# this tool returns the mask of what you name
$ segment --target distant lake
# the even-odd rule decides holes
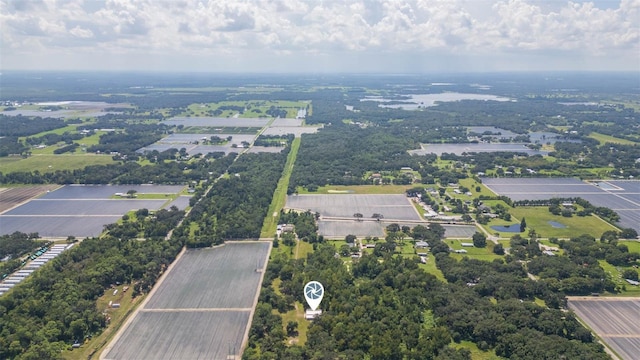
[[[391,99],[380,97],[370,96],[360,100],[361,101],[371,101],[380,102],[379,107],[402,109],[407,110],[415,110],[421,108],[437,106],[437,102],[450,102],[466,100],[497,101],[516,101],[509,98],[485,94],[477,94],[450,92],[444,92],[446,93],[430,94],[421,94],[407,95],[407,99]],[[394,102],[394,104],[383,104],[388,102]]]
[[[413,155],[423,155],[431,153],[437,154],[439,157],[443,153],[453,153],[457,155],[462,155],[462,153],[479,152],[520,152],[525,153],[528,155],[534,155],[538,154],[543,155],[547,155],[549,151],[535,150],[526,147],[524,143],[460,143],[458,144],[421,144],[421,149],[411,150],[408,152]]]

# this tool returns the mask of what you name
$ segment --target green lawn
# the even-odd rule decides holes
[[[626,282],[621,276],[622,272],[626,269],[630,269],[632,267],[619,267],[612,265],[608,263],[604,260],[598,260],[600,265],[616,284],[621,287],[624,286],[624,290],[618,295],[623,296],[627,296],[640,297],[640,286],[634,286]]]
[[[493,360],[504,359],[496,355],[494,350],[488,351],[483,351],[479,349],[475,343],[468,341],[462,341],[459,343],[452,343],[451,346],[457,349],[462,348],[468,349],[471,353],[471,358],[474,360]]]
[[[291,175],[301,141],[301,138],[295,138],[292,143],[282,175],[279,180],[266,216],[264,220],[260,237],[271,237],[275,235],[279,216],[278,215],[281,209],[283,209],[286,201],[287,192]]]
[[[551,237],[566,238],[578,236],[582,234],[590,234],[598,239],[606,230],[618,230],[617,228],[595,216],[579,217],[575,215],[569,218],[567,217],[553,215],[548,211],[548,207],[517,207],[509,210],[513,217],[511,223],[520,222],[523,217],[526,219],[527,228],[527,232],[531,229],[535,229],[539,237]],[[566,226],[566,228],[553,228],[547,221],[554,221]],[[486,227],[491,234],[496,231]],[[494,226],[494,220],[489,223]],[[512,236],[513,234],[508,235],[508,237]]]
[[[110,155],[80,154],[74,154],[72,155],[64,154],[58,155],[34,155],[27,158],[15,157],[6,157],[0,158],[0,167],[3,173],[7,173],[19,171],[38,171],[42,173],[49,172],[53,172],[57,170],[67,170],[80,169],[90,165],[102,165],[114,163]]]
[[[633,145],[638,143],[625,139],[619,138],[612,136],[595,132],[589,133],[589,137],[598,140],[600,143],[602,145],[606,143],[611,143],[627,145]]]
[[[494,254],[493,251],[494,243],[490,241],[487,241],[487,246],[484,248],[468,247],[463,247],[460,243],[470,243],[473,241],[471,239],[467,240],[456,240],[447,239],[443,241],[448,244],[451,249],[458,250],[464,249],[468,252],[466,254],[450,253],[451,257],[459,260],[465,257],[486,261],[492,261],[495,259],[503,258],[501,257],[503,256]]]

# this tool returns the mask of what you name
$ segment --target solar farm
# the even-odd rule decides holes
[[[581,197],[595,206],[611,208],[620,216],[619,226],[627,228],[632,228],[640,232],[640,181],[634,180],[611,180],[595,182],[584,182],[574,178],[482,178],[483,184],[497,194],[507,196],[514,200],[541,200],[555,198]]]
[[[236,242],[213,248],[188,250],[179,258],[141,306],[129,324],[123,327],[107,349],[102,354],[101,359],[222,359],[239,358],[243,344],[247,341],[248,329],[271,246],[271,242]]]
[[[624,360],[630,360],[637,359],[640,352],[640,299],[636,298],[569,298],[568,304],[570,309],[574,311],[598,336]]]
[[[321,216],[318,222],[318,233],[329,239],[343,238],[349,234],[361,237],[384,237],[384,230],[387,225],[396,222],[413,227],[419,224],[427,226],[427,222],[423,221],[408,198],[402,194],[373,195],[369,194],[335,194],[329,195],[320,194],[316,195],[291,195],[287,196],[286,208],[307,211],[318,212]],[[470,238],[476,231],[475,226],[457,225],[445,225],[445,237],[460,238]],[[372,217],[373,213],[383,215],[382,221],[376,221]],[[357,213],[363,214],[362,221],[357,221],[353,215]]]
[[[157,210],[169,205],[167,199],[137,199],[111,198],[116,194],[124,194],[133,189],[139,194],[175,194],[180,192],[185,186],[127,185],[67,185],[36,198],[39,193],[30,198],[25,198],[23,204],[17,204],[0,214],[0,234],[10,234],[16,231],[28,233],[38,232],[40,236],[54,238],[71,236],[80,237],[98,236],[103,230],[103,226],[115,222],[129,211],[145,208],[152,210]],[[6,200],[3,195],[1,204]]]

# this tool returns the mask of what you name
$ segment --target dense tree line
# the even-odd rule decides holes
[[[199,247],[208,246],[221,243],[228,239],[236,239],[259,238],[261,227],[286,160],[288,152],[286,150],[281,153],[269,153],[245,154],[238,158],[228,169],[229,176],[221,178],[213,185],[206,198],[195,205],[183,227],[178,233],[185,238],[188,246]],[[190,234],[188,224],[197,223],[197,229]]]
[[[266,359],[273,358],[306,359],[342,358],[359,359],[471,359],[468,350],[455,351],[450,346],[452,341],[472,341],[482,350],[494,349],[497,355],[515,359],[557,358],[563,356],[570,358],[607,359],[602,346],[595,341],[589,330],[581,326],[573,314],[560,311],[565,299],[542,284],[529,279],[521,264],[515,261],[505,262],[501,261],[487,262],[465,258],[457,261],[448,255],[448,247],[434,233],[429,242],[448,284],[443,283],[419,268],[417,258],[394,256],[392,251],[366,255],[354,262],[351,272],[347,271],[342,261],[334,256],[336,249],[329,245],[321,245],[304,260],[293,260],[281,255],[270,261],[250,332],[249,346],[243,355],[243,359]],[[306,282],[313,279],[322,282],[325,288],[325,296],[321,305],[323,314],[309,325],[307,332],[308,339],[305,345],[287,345],[287,338],[295,335],[296,323],[283,324],[280,314],[293,308],[293,301],[304,302],[301,289]],[[535,296],[545,299],[550,309],[533,303]],[[272,289],[274,279],[280,279],[279,294]]]
[[[328,127],[316,134],[305,134],[299,151],[289,186],[289,193],[294,192],[297,186],[303,186],[309,188],[330,184],[352,185],[357,184],[372,183],[363,177],[367,171],[399,170],[403,166],[415,167],[420,157],[412,157],[406,152],[415,146],[410,140],[398,138],[375,129],[362,129],[355,127]]]
[[[0,157],[6,157],[10,155],[19,155],[26,156],[30,152],[30,148],[26,146],[20,141],[18,137],[0,137]]]
[[[100,238],[89,238],[52,260],[11,291],[0,298],[0,357],[10,359],[62,359],[61,350],[70,349],[73,343],[100,333],[106,325],[107,319],[96,306],[96,299],[114,283],[131,283],[135,295],[150,290],[161,273],[175,258],[183,245],[178,241],[151,237],[144,241],[132,241],[107,235]],[[168,215],[172,220],[162,219],[148,220],[164,226],[172,226],[178,217],[176,210],[168,210]]]
[[[298,238],[304,241],[312,243],[318,242],[322,242],[322,236],[318,236],[317,233],[318,227],[316,223],[319,214],[313,213],[309,211],[304,212],[288,211],[281,210],[279,217],[279,224],[294,224],[294,230]]]
[[[53,118],[29,117],[20,115],[12,116],[7,116],[3,114],[0,114],[0,136],[28,136],[40,133],[41,132],[52,130],[66,126],[65,121],[61,119]]]

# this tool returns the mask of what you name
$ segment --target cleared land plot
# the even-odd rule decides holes
[[[529,155],[534,155],[539,154],[544,155],[548,154],[548,151],[538,150],[534,150],[525,146],[528,144],[504,143],[464,143],[460,144],[421,144],[421,149],[408,151],[410,154],[419,155],[423,155],[433,153],[439,156],[445,153],[453,153],[461,156],[463,153],[478,152],[514,152],[525,153]]]
[[[573,311],[599,336],[617,353],[624,359],[632,360],[637,359],[637,355],[640,354],[640,299],[636,298],[621,298],[609,299],[603,298],[597,299],[569,298],[569,308]]]
[[[34,186],[11,188],[3,188],[0,192],[0,213],[12,208],[49,191],[55,190],[59,185],[45,185],[43,186]]]
[[[260,284],[261,272],[256,272],[256,268],[263,268],[269,251],[269,243],[249,242],[245,243],[229,243],[221,247],[208,249],[190,250],[185,253],[146,305],[144,309],[160,309],[173,308],[186,309],[209,308],[249,308],[253,306],[254,297]]]
[[[393,222],[362,221],[358,222],[354,220],[322,220],[318,222],[318,233],[326,238],[341,239],[351,234],[359,238],[363,238],[368,236],[381,238],[385,236],[384,228]],[[470,238],[477,230],[475,226],[469,225],[455,225],[443,224],[446,238]],[[399,225],[413,227],[417,225],[428,226],[428,223],[409,223],[403,222]]]
[[[284,126],[274,127],[273,126],[266,129],[263,133],[265,135],[282,135],[293,134],[297,137],[299,137],[303,134],[312,134],[318,132],[319,127],[288,127]]]
[[[189,206],[189,202],[191,198],[191,196],[179,196],[166,207],[170,207],[175,206],[180,210],[184,210]]]
[[[279,153],[285,148],[283,147],[274,147],[276,146],[270,147],[257,146],[253,146],[247,151],[250,153]]]
[[[191,155],[199,153],[204,154],[216,152],[222,152],[227,153],[234,152],[241,152],[243,149],[243,142],[252,143],[257,135],[235,134],[173,134],[147,146],[136,150],[142,153],[155,150],[162,152],[172,148],[179,149],[185,148],[186,152]],[[220,145],[202,144],[203,139],[210,139],[212,135],[225,139],[231,135],[232,140]]]
[[[633,228],[640,232],[640,194],[637,190],[640,186],[640,181],[609,181],[597,183],[586,183],[574,178],[483,178],[483,184],[498,194],[507,196],[514,200],[542,200],[557,197],[580,197],[588,201],[595,206],[611,208],[620,215],[620,226]]]
[[[302,119],[279,118],[276,118],[273,122],[271,126],[274,127],[300,127],[304,124]]]
[[[0,216],[0,235],[10,234],[16,231],[27,233],[37,232],[40,236],[47,237],[66,237],[71,235],[78,237],[87,237],[98,236],[103,230],[104,225],[114,223],[119,220],[121,216],[64,216],[3,216]]]
[[[364,218],[370,218],[375,213],[383,215],[385,220],[400,220],[417,221],[421,220],[414,207],[406,196],[401,194],[385,195],[335,194],[337,195],[289,195],[287,198],[286,208],[317,212],[326,217],[340,217],[354,219],[353,215],[356,213],[362,214]]]
[[[108,199],[116,193],[121,193],[125,194],[130,190],[134,190],[140,194],[175,194],[181,192],[185,186],[165,185],[67,185],[59,189],[46,194],[40,199]]]
[[[53,216],[68,215],[122,215],[129,211],[145,208],[152,210],[160,209],[167,200],[138,200],[134,199],[118,200],[91,199],[85,200],[57,200],[35,199],[25,204],[6,212],[3,216],[18,215],[24,216],[39,215],[49,215]]]
[[[318,233],[327,238],[334,238],[332,239],[340,238],[342,239],[348,235],[354,235],[360,238],[369,236],[374,237],[384,237],[384,233],[382,225],[380,223],[369,221],[358,222],[349,220],[343,221],[332,221],[322,220],[318,222]]]
[[[140,311],[136,317],[104,359],[227,359],[228,355],[239,355],[242,340],[250,315],[250,311],[201,311],[179,312],[174,311],[152,312]]]
[[[229,118],[207,117],[177,117],[160,122],[172,126],[182,125],[185,127],[200,126],[213,127],[264,127],[271,120],[266,118]]]

